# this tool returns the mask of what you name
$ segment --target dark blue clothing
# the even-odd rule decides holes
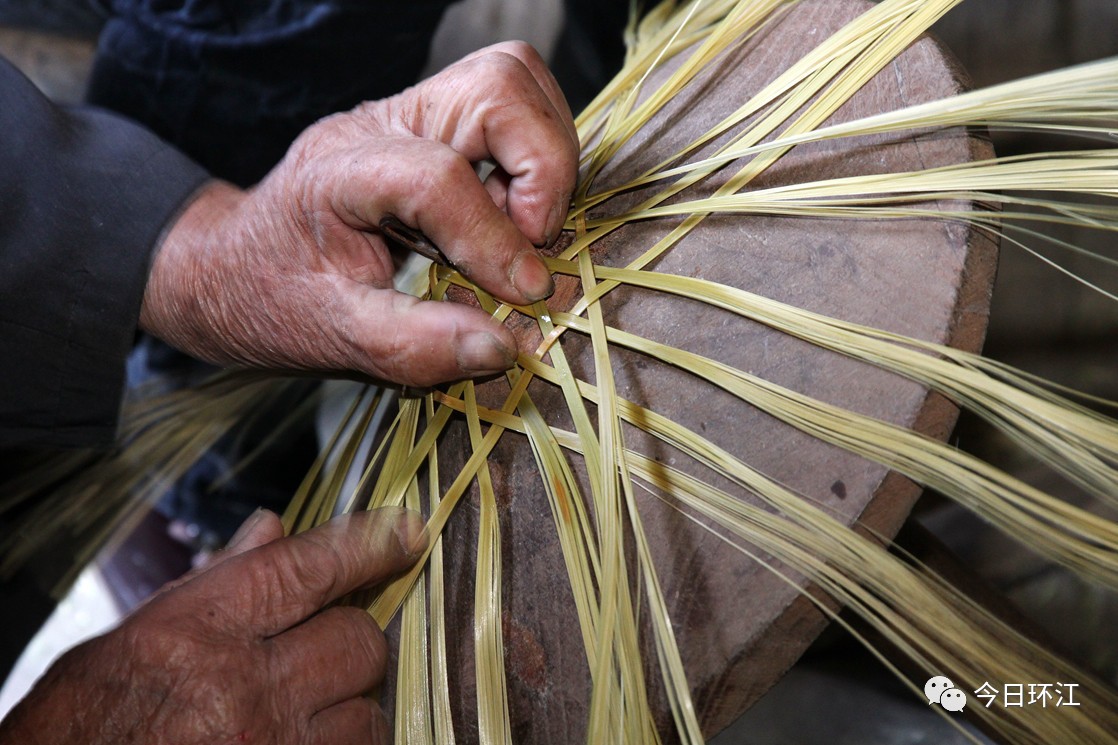
[[[216,174],[241,185],[255,183],[281,158],[291,141],[310,124],[325,115],[350,109],[362,101],[386,97],[414,83],[427,59],[430,41],[449,0],[368,1],[344,0],[101,0],[110,16],[101,34],[88,99],[140,121]]]

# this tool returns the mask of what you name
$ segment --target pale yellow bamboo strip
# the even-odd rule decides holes
[[[610,113],[652,66],[654,60],[671,58],[705,39],[711,30],[736,7],[747,4],[728,0],[698,0],[682,8],[672,1],[660,3],[642,18],[631,37],[633,43],[628,47],[626,66],[603,89],[578,117],[576,122],[582,141],[587,142],[597,133]],[[680,18],[690,16],[691,24],[681,24]],[[784,5],[791,5],[799,0],[790,0]]]
[[[1007,679],[1044,679],[1044,673],[1063,672],[1068,680],[1083,679],[1087,676],[1033,645],[963,598],[956,597],[945,583],[936,579],[912,579],[911,571],[864,539],[793,495],[778,496],[785,490],[762,478],[750,482],[772,502],[793,509],[776,515],[759,510],[637,454],[626,455],[642,464],[642,477],[656,482],[656,474],[671,472],[674,479],[668,493],[684,499],[689,494],[705,494],[691,505],[716,518],[718,509],[739,515],[751,527],[743,534],[740,522],[727,522],[750,542],[765,538],[754,529],[759,522],[771,537],[761,544],[782,561],[792,564],[858,611],[888,639],[923,664],[930,674],[962,670],[977,688],[979,675]],[[1048,723],[1041,729],[1005,721],[997,724],[1002,732],[1031,737],[1030,731],[1078,735],[1114,725],[1094,723],[1089,717],[1066,730]],[[522,430],[524,426],[501,412],[484,412],[483,416],[494,415],[493,421],[511,430]],[[564,445],[577,451],[580,447],[579,437],[555,430]],[[835,576],[831,567],[837,563],[847,568],[847,578]],[[786,522],[789,516],[806,523],[801,530]],[[875,594],[869,595],[857,588],[869,581]],[[874,599],[883,593],[892,600],[886,606]],[[978,664],[970,659],[973,653],[991,663]],[[1024,655],[1013,652],[1016,647],[1030,650]],[[632,418],[644,422],[650,420],[643,414]],[[587,385],[583,389],[593,394],[597,389]],[[664,419],[668,428],[676,426]]]
[[[588,189],[602,166],[620,150],[654,113],[658,111],[705,68],[712,60],[731,46],[742,43],[751,31],[771,16],[777,9],[787,5],[786,0],[756,0],[748,3],[737,3],[718,25],[714,27],[694,52],[687,57],[657,89],[638,105],[634,105],[634,99],[640,91],[643,78],[630,90],[616,110],[625,112],[624,118],[616,117],[591,153],[590,162],[582,182],[584,189]],[[699,7],[697,2],[685,14],[676,31],[666,44],[670,46],[691,19],[691,13]],[[648,76],[657,66],[666,51],[666,47],[648,65],[643,77]],[[579,191],[576,202],[582,202],[586,191]]]
[[[465,491],[477,470],[486,459],[488,454],[499,438],[500,430],[491,427],[479,449],[471,456],[462,472],[446,492],[436,511],[430,516],[427,527],[428,535],[433,537],[440,534],[453,509]],[[369,608],[370,613],[382,628],[394,617],[407,594],[420,576],[431,551],[430,540],[424,554],[408,573],[389,584],[375,600]]]
[[[1026,78],[930,102],[793,135],[781,135],[770,141],[746,145],[738,141],[716,155],[674,167],[662,167],[630,183],[629,188],[643,185],[656,180],[673,178],[695,170],[721,165],[765,151],[826,140],[896,132],[925,131],[958,126],[984,126],[995,129],[1018,129],[1106,135],[1110,133],[1118,104],[1118,59],[1108,59]],[[1082,123],[1096,121],[1105,125],[1094,127]]]
[[[511,745],[512,738],[505,673],[502,625],[500,529],[492,481],[487,462],[479,468],[476,475],[480,499],[479,531],[477,543],[475,577],[474,650],[478,699],[478,739],[485,745],[501,743]],[[465,385],[466,418],[471,448],[481,448],[483,438],[472,380]]]
[[[614,484],[603,482],[602,448],[574,384],[575,380],[559,344],[551,348],[552,359],[558,370],[567,405],[579,434],[586,446],[583,451],[591,493],[591,503],[595,508],[597,531],[597,553],[601,566],[597,596],[599,608],[592,645],[597,652],[591,674],[590,741],[638,742],[632,717],[633,707],[626,704],[627,692],[642,698],[641,686],[623,685],[622,677],[633,673],[632,665],[627,665],[626,640],[632,637],[618,625],[632,618],[625,613],[628,586],[620,584],[626,575],[623,565],[623,545],[617,521]],[[536,309],[541,332],[546,338],[553,329],[545,306],[539,304]]]
[[[663,464],[645,460],[646,471],[640,475],[653,484],[664,486],[669,494],[777,557],[853,608],[895,646],[921,662],[930,675],[949,670],[954,681],[975,690],[986,680],[1045,680],[1053,672],[1083,679],[1088,678],[986,614],[975,616],[972,605],[941,594],[942,582],[927,583],[877,547],[842,526],[824,533],[798,528],[774,515],[756,509]],[[1105,742],[1118,725],[1114,695],[1099,689],[1097,705],[1106,719],[1078,711],[1062,719],[1040,710],[1015,712],[1004,720],[981,707],[974,708],[988,724],[1016,743]],[[633,455],[635,471],[641,456]]]
[[[866,361],[934,388],[998,426],[1011,438],[1052,466],[1104,499],[1114,499],[1118,493],[1118,422],[1052,393],[1029,388],[1022,377],[1004,369],[997,379],[982,371],[982,357],[951,348],[826,317],[741,290],[699,279],[597,266],[596,276],[678,295],[719,307],[832,351]],[[573,274],[575,266],[555,263],[553,268]]]
[[[642,685],[622,685],[622,676],[632,673],[632,665],[625,665],[627,630],[618,623],[631,617],[626,614],[628,587],[620,584],[625,572],[617,562],[622,558],[615,500],[609,498],[610,484],[602,484],[602,449],[589,417],[574,386],[575,379],[559,344],[551,348],[552,359],[558,371],[563,391],[577,430],[586,445],[583,452],[591,491],[591,502],[596,511],[598,555],[601,562],[598,595],[600,607],[593,645],[597,652],[596,669],[592,670],[591,719],[600,728],[591,732],[590,740],[630,742],[634,726],[631,717],[634,709],[626,704],[626,695],[641,697]],[[546,307],[540,304],[535,308],[542,335],[548,336],[552,329]]]
[[[793,134],[809,131],[818,126],[866,80],[878,71],[897,53],[906,46],[933,21],[955,5],[959,0],[940,0],[926,3],[885,0],[820,46],[827,49],[825,71],[810,78],[812,86],[801,84],[794,95],[784,102],[781,108],[750,128],[749,134],[756,141],[771,132],[789,115],[802,107],[807,107],[784,132]],[[669,249],[701,223],[704,214],[690,214],[664,237],[627,267],[638,269],[650,263]],[[715,196],[735,193],[781,156],[784,150],[770,151],[748,163],[716,191]],[[623,218],[602,225],[574,242],[559,258],[568,260],[588,245],[624,223]],[[650,208],[700,180],[706,173],[694,173],[686,176],[670,188],[643,203],[634,212]],[[835,56],[830,50],[837,45],[836,38],[847,40],[857,51],[846,56]],[[894,22],[885,33],[880,28],[885,17],[875,14],[886,14]],[[811,101],[832,78],[836,80],[827,93]],[[578,302],[571,311],[577,314],[583,312],[585,305]],[[545,346],[558,337],[558,331],[553,337],[545,336]],[[874,53],[858,58],[857,53],[868,50]],[[603,283],[606,292],[614,286],[610,283]],[[818,48],[810,57],[820,55]]]
[[[430,651],[430,694],[432,701],[433,742],[437,745],[454,745],[455,739],[452,714],[449,696],[450,688],[447,656],[446,615],[442,537],[438,535],[429,535],[432,546],[427,565]],[[438,445],[433,445],[429,452],[427,464],[428,496],[429,511],[434,512],[440,503]],[[430,423],[434,416],[434,398],[428,395],[424,400],[425,421]]]
[[[340,439],[357,413],[357,409],[364,395],[359,395],[354,397],[325,446],[321,448],[311,467],[297,489],[295,494],[287,506],[281,518],[285,533],[291,534],[309,496],[317,484],[321,481],[326,463],[330,455],[336,448]]]
[[[294,531],[300,532],[327,521],[334,515],[341,491],[349,473],[356,467],[356,458],[373,418],[380,398],[380,391],[374,394],[374,400],[365,408],[348,437],[346,443],[337,454],[337,460],[332,464],[331,473],[328,478],[319,482],[319,487],[308,504],[303,517],[296,525]]]
[[[73,547],[73,565],[53,589],[60,596],[97,552],[112,539],[118,540],[146,514],[147,505],[163,493],[167,486],[180,478],[211,446],[259,409],[286,392],[291,381],[266,379],[258,375],[223,374],[204,384],[200,391],[176,392],[153,400],[154,414],[141,402],[126,407],[137,415],[126,413],[121,436],[126,444],[119,453],[81,453],[52,458],[6,486],[2,510],[8,510],[35,496],[38,500],[19,521],[21,527],[8,533],[0,546],[0,574],[8,574],[28,561],[48,543],[60,540]],[[43,500],[41,491],[48,484],[52,493]]]
[[[395,480],[375,479],[368,503],[368,510],[386,506],[399,506],[403,504],[405,493],[427,453],[427,449],[421,450],[415,439],[422,405],[419,399],[401,397],[398,401],[398,414],[395,428],[386,439],[383,463],[371,459],[367,465],[361,481],[355,489],[355,494],[360,493],[369,479],[377,472],[396,474]],[[426,436],[423,441],[428,449],[434,441],[434,436]],[[429,435],[429,430],[425,430],[424,436]]]
[[[596,593],[602,571],[602,565],[597,546],[591,537],[593,533],[576,480],[544,418],[528,397],[524,396],[516,405],[521,417],[512,420],[522,422],[538,467],[556,527],[565,566],[579,620],[579,625],[588,664],[592,676],[596,674],[600,652],[596,643],[600,614]],[[440,402],[453,408],[453,400],[439,395]],[[531,376],[527,374],[513,373],[525,379]]]
[[[1118,526],[1073,507],[1011,477],[977,459],[917,433],[815,401],[780,386],[697,355],[668,347],[612,328],[607,331],[611,342],[632,348],[687,370],[802,431],[888,466],[955,499],[1050,558],[1110,586],[1118,586]],[[584,320],[562,314],[564,326],[585,329]]]
[[[624,465],[620,423],[612,403],[615,398],[612,371],[600,306],[594,304],[589,312],[597,385],[602,394],[598,409],[598,434],[601,444],[600,473],[595,476],[601,486],[597,489],[599,545],[603,559],[602,604],[601,618],[605,619],[599,626],[599,649],[615,648],[614,661],[616,672],[599,667],[599,676],[607,675],[621,683],[618,689],[595,686],[592,692],[589,742],[604,741],[609,723],[617,720],[615,713],[620,713],[626,742],[649,743],[659,740],[651,718],[642,670],[637,618],[633,612],[629,592],[623,507],[621,487],[628,487],[627,470]],[[593,285],[593,274],[588,252],[579,255],[584,280]],[[620,699],[609,700],[620,693]]]
[[[588,309],[595,364],[596,387],[598,392],[599,433],[603,441],[610,443],[602,458],[602,479],[621,486],[626,514],[637,551],[639,571],[644,582],[649,602],[662,676],[678,735],[682,743],[703,743],[704,739],[699,725],[666,605],[633,493],[625,456],[626,452],[603,315],[600,304],[593,302]],[[588,251],[579,254],[579,269],[584,289],[590,293],[597,283]],[[618,561],[624,567],[624,540],[617,539]],[[626,661],[640,670],[639,645],[635,650],[636,658]],[[640,742],[649,742],[649,735],[656,736],[654,728],[649,732],[642,732]],[[630,632],[634,643],[637,636],[635,624]],[[605,490],[607,498],[621,499]],[[647,702],[638,702],[639,706],[647,707]]]
[[[432,537],[440,534],[454,508],[490,451],[499,439],[502,431],[500,427],[493,427],[486,435],[479,449],[475,451],[444,494],[442,500],[429,517],[427,527],[428,535]],[[452,409],[441,405],[399,472],[385,476],[392,483],[385,492],[390,495],[402,492],[430,451],[450,416]],[[389,584],[369,608],[369,612],[383,627],[394,616],[407,592],[421,574],[431,551],[430,540],[424,554],[408,573]],[[510,394],[507,405],[512,408],[523,395],[529,380],[529,376],[522,376]],[[460,395],[463,383],[450,388],[453,395]]]
[[[1070,153],[1044,153],[962,163],[917,171],[865,175],[776,186],[640,209],[632,213],[587,221],[591,228],[623,221],[700,213],[735,213],[766,214],[769,208],[785,202],[795,202],[806,216],[811,208],[849,205],[867,206],[937,199],[958,199],[978,202],[1062,206],[1054,200],[1027,200],[995,193],[1000,190],[1020,192],[1037,191],[1108,197],[1118,197],[1118,157],[1112,149]],[[1112,220],[1118,218],[1118,208],[1094,206],[1093,211]]]
[[[425,744],[434,743],[433,715],[431,695],[431,680],[429,676],[428,623],[423,583],[417,583],[406,596],[401,613],[400,640],[397,680],[395,728],[395,742]],[[404,504],[407,508],[418,511],[422,506],[417,482],[413,480],[406,493]]]
[[[932,6],[917,8],[911,0],[898,0],[879,4],[832,35],[742,106],[683,151],[672,156],[633,183],[643,183],[652,174],[768,107],[774,108],[717,151],[757,145],[816,96],[821,96],[782,133],[782,139],[810,132],[890,59],[889,50],[895,53],[909,44],[917,35],[925,30],[930,19],[937,18],[958,2],[942,2]],[[728,194],[736,191],[780,157],[790,146],[762,149],[763,158],[746,165],[736,178],[736,185],[723,187]],[[653,200],[661,201],[700,181],[723,163],[697,169]],[[629,183],[581,201],[572,212],[575,216],[611,195],[632,188]]]

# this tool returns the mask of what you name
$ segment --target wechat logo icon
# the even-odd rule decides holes
[[[924,692],[930,704],[940,704],[946,711],[959,712],[963,710],[967,702],[966,693],[954,687],[950,679],[944,676],[936,676],[929,679],[925,685]]]

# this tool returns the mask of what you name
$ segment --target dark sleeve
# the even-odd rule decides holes
[[[123,388],[125,359],[133,341],[152,250],[169,220],[209,176],[198,166],[138,125],[97,110],[63,110],[53,105],[10,64],[0,58],[0,318],[0,362],[4,370],[0,388],[0,446],[66,446],[106,444],[114,437]]]

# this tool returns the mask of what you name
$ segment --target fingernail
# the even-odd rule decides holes
[[[565,220],[570,200],[570,195],[566,195],[555,203],[550,210],[546,223],[546,228],[545,245],[550,245],[557,236],[561,229]]]
[[[417,557],[423,554],[427,546],[426,524],[421,514],[413,510],[403,510],[401,514],[397,519],[394,531],[402,547],[407,555],[411,557]]]
[[[549,297],[554,291],[554,284],[551,274],[541,257],[534,251],[530,249],[525,249],[516,256],[510,268],[509,276],[512,284],[529,302],[535,302]]]
[[[227,543],[226,549],[231,549],[247,539],[253,532],[255,528],[263,518],[265,510],[262,508],[257,508],[239,527]]]
[[[495,335],[486,331],[477,331],[468,334],[460,341],[456,355],[459,368],[468,373],[490,373],[501,372],[512,367],[515,362],[515,353],[510,349]]]

